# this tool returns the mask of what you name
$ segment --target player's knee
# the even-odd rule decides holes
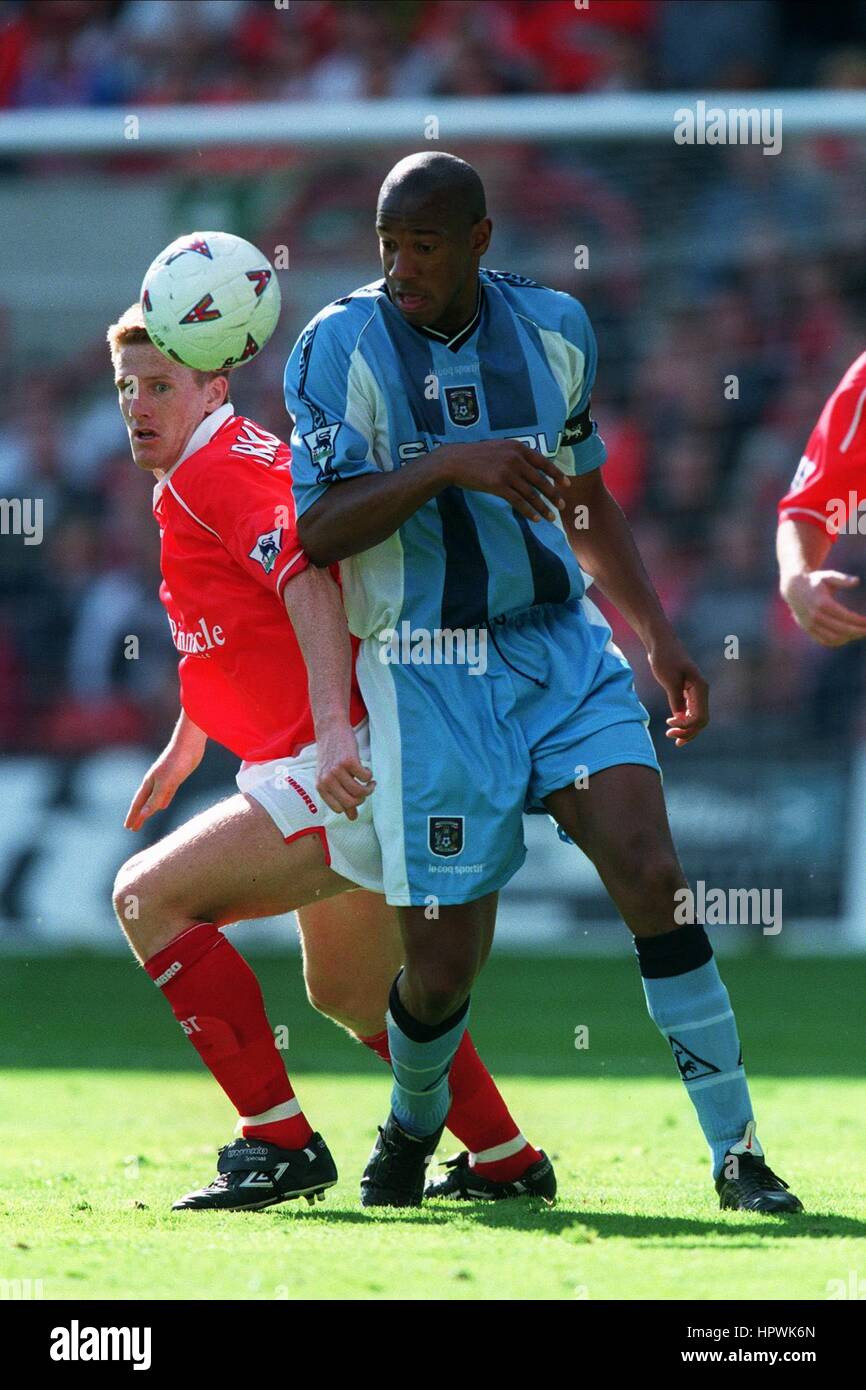
[[[674,909],[676,902],[675,893],[685,885],[683,873],[675,854],[665,848],[644,850],[635,855],[632,861],[622,869],[622,881],[625,892],[645,909],[652,908],[666,914]]]
[[[127,925],[140,919],[140,897],[138,879],[136,873],[136,856],[124,864],[116,874],[112,891],[112,901],[116,917],[122,929],[127,932]]]
[[[184,926],[176,920],[175,914],[168,912],[160,903],[157,876],[140,865],[140,856],[134,856],[119,869],[114,883],[112,900],[118,923],[138,956],[144,960],[170,942]]]
[[[457,1011],[465,1001],[470,991],[472,982],[471,976],[457,966],[444,963],[437,968],[425,970],[420,976],[414,976],[408,982],[409,1008],[416,1016],[419,1022],[434,1026],[444,1021]]]

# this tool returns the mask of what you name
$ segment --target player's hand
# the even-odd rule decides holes
[[[203,755],[205,743],[200,746],[179,748],[169,745],[150,767],[132,801],[124,821],[125,828],[134,831],[139,830],[147,819],[156,812],[165,809],[171,802],[178,788],[197,767]]]
[[[547,457],[523,444],[508,440],[491,440],[474,443],[443,445],[430,456],[432,460],[438,456],[450,484],[470,490],[488,493],[502,498],[508,502],[522,515],[535,522],[545,519],[553,520],[566,506],[563,490],[569,486],[570,478]]]
[[[319,794],[331,810],[345,814],[350,821],[357,820],[357,808],[372,792],[376,785],[370,769],[361,762],[356,737],[350,725],[317,732],[318,765],[316,786]]]
[[[831,570],[816,570],[808,573],[794,575],[786,584],[783,595],[798,625],[820,644],[829,647],[836,647],[866,637],[866,618],[839,602],[834,595],[834,590],[854,588],[861,581],[855,576]]]
[[[666,693],[672,714],[667,720],[666,737],[674,741],[677,748],[693,740],[709,722],[709,687],[699,669],[675,638],[655,647],[648,653],[650,666],[654,676]]]

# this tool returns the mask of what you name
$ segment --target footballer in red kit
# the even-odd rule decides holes
[[[252,762],[292,757],[315,740],[312,716],[306,693],[307,677],[304,658],[281,602],[287,582],[309,566],[297,539],[291,484],[289,446],[236,414],[227,403],[216,410],[198,427],[180,458],[154,486],[154,513],[161,528],[162,601],[168,614],[174,644],[181,655],[179,670],[182,706],[191,718],[240,758]],[[353,676],[350,695],[350,721],[357,726],[366,716]],[[296,696],[286,699],[287,686]]]
[[[833,545],[841,534],[865,534],[866,526],[861,524],[862,505],[866,500],[866,352],[852,363],[824,406],[790,486],[778,507],[777,553],[780,575],[780,590],[798,624],[819,644],[833,648],[866,637],[866,618],[841,602],[841,595],[860,584],[858,577],[824,566]]]
[[[396,915],[382,897],[381,856],[372,821],[367,717],[354,676],[355,645],[348,632],[336,570],[313,568],[297,539],[288,445],[256,423],[236,414],[228,398],[228,372],[198,372],[164,357],[149,339],[139,306],[134,305],[107,331],[115,377],[134,461],[155,478],[154,512],[161,534],[162,599],[179,657],[181,714],[171,739],[148,771],[132,801],[125,824],[133,832],[164,807],[200,762],[210,737],[241,758],[237,792],[130,858],[116,876],[114,903],[120,925],[148,974],[165,996],[180,1026],[237,1111],[239,1137],[220,1150],[216,1179],[174,1202],[175,1210],[256,1209],[304,1195],[311,1203],[338,1179],[326,1142],[309,1124],[287,1076],[254,973],[220,928],[240,920],[297,911],[309,1001],[388,1061],[385,1017],[389,988],[403,957]],[[449,1126],[472,1154],[464,1196],[495,1198],[533,1194],[552,1199],[556,1183],[550,1161],[524,1139],[467,1035],[451,1069]]]

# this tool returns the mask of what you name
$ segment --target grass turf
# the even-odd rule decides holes
[[[865,961],[771,961],[758,955],[723,965],[741,1028],[763,1142],[773,1163],[808,1205],[805,1218],[770,1219],[718,1211],[702,1139],[670,1057],[647,1017],[632,961],[493,958],[473,1000],[473,1031],[524,1130],[555,1157],[561,1195],[554,1209],[523,1201],[492,1205],[430,1204],[418,1212],[364,1213],[357,1204],[357,1181],[388,1100],[386,1069],[305,1006],[295,961],[256,961],[274,1026],[288,1026],[287,1065],[312,1123],[324,1132],[340,1167],[341,1181],[315,1209],[298,1202],[247,1215],[172,1214],[170,1200],[213,1176],[215,1147],[230,1136],[234,1117],[150,984],[129,960],[76,958],[4,962],[0,1047],[0,1144],[5,1160],[0,1212],[0,1280],[40,1280],[44,1298],[437,1299],[822,1299],[866,1273],[866,1204],[862,1174],[866,1085],[862,1076]],[[573,1046],[578,1024],[589,1028],[588,1049]]]

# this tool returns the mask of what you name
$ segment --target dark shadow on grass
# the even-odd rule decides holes
[[[321,1208],[303,1215],[336,1225],[374,1222],[381,1225],[424,1226],[470,1225],[490,1228],[560,1236],[577,1245],[592,1244],[598,1239],[621,1238],[652,1241],[653,1245],[670,1243],[678,1248],[693,1248],[681,1238],[694,1236],[694,1247],[705,1248],[707,1238],[722,1237],[727,1246],[753,1245],[756,1239],[825,1239],[829,1237],[861,1238],[866,1236],[866,1220],[824,1213],[759,1218],[747,1221],[722,1217],[685,1218],[607,1211],[566,1211],[534,1201],[514,1203],[424,1203],[422,1220],[416,1214],[393,1209],[343,1211]],[[299,1213],[281,1210],[272,1212],[275,1218],[289,1222]]]
[[[356,1225],[371,1223],[381,1226],[389,1225],[412,1226],[419,1229],[433,1225],[454,1225],[454,1212],[443,1210],[433,1213],[428,1205],[423,1208],[423,1216],[419,1218],[417,1208],[404,1211],[398,1208],[358,1209],[351,1211],[328,1209],[326,1203],[307,1210],[290,1209],[291,1203],[269,1211],[269,1215],[283,1223],[299,1219],[323,1221],[327,1224],[349,1224]],[[468,1214],[461,1211],[460,1216]]]
[[[605,1211],[565,1212],[536,1202],[462,1206],[448,1202],[447,1209],[456,1215],[471,1211],[475,1224],[495,1229],[527,1230],[561,1235],[578,1234],[581,1227],[596,1234],[588,1239],[619,1237],[658,1241],[659,1236],[681,1244],[680,1237],[691,1235],[704,1240],[712,1236],[722,1236],[726,1244],[753,1243],[754,1239],[824,1239],[830,1236],[861,1238],[866,1234],[866,1221],[825,1212],[773,1217],[756,1217],[747,1221],[719,1216],[705,1218],[685,1218]]]

